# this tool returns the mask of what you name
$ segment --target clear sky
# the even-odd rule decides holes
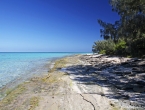
[[[98,23],[97,24],[97,19],[102,19],[103,21],[112,22],[119,19],[117,13],[111,11],[111,7],[108,2],[108,0],[0,0],[0,52],[91,52],[92,46],[94,41],[100,40],[100,27]]]

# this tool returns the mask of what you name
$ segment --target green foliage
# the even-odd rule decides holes
[[[103,29],[100,29],[101,37],[102,37],[106,40],[111,39],[116,43],[118,40],[118,35],[117,35],[120,29],[119,26],[120,28],[120,21],[116,21],[115,24],[108,23],[104,22],[103,21],[99,19],[98,22]]]
[[[145,24],[145,0],[109,0],[111,7],[112,5],[112,10],[118,13],[119,16],[120,14],[120,19],[116,21],[115,22],[114,24],[110,23],[103,22],[103,21],[99,19],[98,22],[102,28],[100,31],[101,35],[105,40],[96,42],[94,43],[92,51],[95,52],[96,52],[108,54],[114,54],[126,56],[137,56],[141,57],[141,56],[145,55]],[[124,40],[121,40],[122,39]]]
[[[106,50],[102,50],[98,53],[101,54],[106,54]]]
[[[116,52],[114,52],[118,55],[126,55],[126,43],[123,39],[119,39],[118,43],[116,44],[115,49]]]
[[[108,54],[113,54],[115,51],[115,42],[114,44],[113,40],[109,39],[110,40],[106,40],[98,41],[94,43],[92,51],[95,53]]]
[[[145,0],[110,0],[110,3],[112,7],[112,10],[116,12],[120,15],[121,28],[122,32],[121,30],[121,35],[123,35],[127,40],[128,38],[133,40],[142,36],[145,32],[145,24],[144,26],[145,22]],[[120,37],[122,36],[117,36]]]
[[[92,51],[95,53],[101,52],[100,51],[105,49],[105,41],[103,40],[104,41],[100,41],[94,42],[94,43]]]
[[[124,40],[120,39],[116,45],[116,49],[121,49],[119,48],[125,49],[126,45],[126,42]]]
[[[141,56],[145,55],[145,37],[141,37],[143,38],[136,39],[132,41],[130,45],[131,49],[131,55],[134,56],[143,57]]]
[[[105,48],[106,52],[107,55],[114,54],[115,50],[115,44],[113,40],[106,40],[105,45],[106,43],[105,47],[106,46]]]
[[[112,5],[112,10],[118,13],[121,17],[121,19],[125,19],[123,20],[128,19],[129,19],[138,14],[145,14],[145,0],[109,0],[110,2],[111,7]]]

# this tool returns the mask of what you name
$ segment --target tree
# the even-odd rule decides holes
[[[122,20],[127,20],[134,17],[135,16],[139,14],[145,14],[145,0],[109,0],[109,2],[112,7],[112,11],[114,11],[118,13],[121,17]]]
[[[103,29],[100,29],[101,37],[102,37],[106,40],[111,39],[116,43],[118,40],[118,34],[120,33],[118,33],[120,29],[120,22],[118,21],[115,22],[115,24],[108,23],[104,22],[103,21],[99,19],[98,22],[100,25],[101,27],[102,25]]]
[[[123,50],[126,49],[128,54],[135,56],[141,56],[145,54],[145,52],[141,52],[145,50],[145,24],[145,0],[109,0],[110,5],[112,6],[112,10],[118,13],[119,16],[120,14],[120,19],[113,24],[109,23],[107,23],[99,19],[98,22],[102,28],[100,31],[102,37],[106,40],[110,39],[113,40],[116,46],[116,52],[114,53],[123,53],[121,54],[127,53]],[[123,41],[119,41],[119,39],[123,39]],[[110,50],[108,49],[103,49],[106,50]],[[106,48],[108,48],[107,45]]]
[[[128,20],[128,21],[123,27],[125,33],[124,33],[127,38],[128,36],[128,38],[133,40],[134,39],[142,37],[145,32],[145,24],[144,26],[145,22],[145,16],[140,14],[135,16],[133,17],[135,18]]]
[[[136,37],[141,37],[145,32],[145,25],[144,27],[145,19],[145,0],[109,0],[112,7],[112,10],[116,12],[120,15],[120,19],[122,30],[122,35],[124,35],[126,37],[134,37],[131,39],[134,39]]]

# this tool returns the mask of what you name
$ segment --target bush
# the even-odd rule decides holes
[[[106,50],[106,54],[109,55],[110,55],[114,54],[115,50],[115,45],[114,41],[110,39],[111,40],[106,40],[105,45],[105,49],[103,50]]]
[[[94,42],[93,49],[91,50],[95,53],[99,53],[100,51],[105,49],[105,40],[100,41]]]
[[[110,40],[106,40],[98,41],[94,43],[92,51],[95,53],[107,54],[111,55],[109,54],[114,54],[115,50],[115,42],[114,44],[113,40],[109,39]]]
[[[102,50],[98,53],[101,54],[106,54],[106,50]]]
[[[143,57],[141,56],[145,55],[145,37],[141,37],[143,38],[139,38],[132,41],[130,45],[131,51],[131,55],[134,57],[138,56],[136,57]]]
[[[123,39],[119,39],[118,43],[116,43],[115,49],[115,53],[118,55],[123,55],[123,56],[127,55],[126,47],[126,43]]]

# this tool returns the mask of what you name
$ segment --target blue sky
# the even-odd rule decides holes
[[[100,40],[100,27],[98,23],[97,24],[97,19],[102,19],[103,21],[112,22],[119,19],[117,13],[111,11],[111,7],[108,2],[108,0],[0,0],[0,52],[91,52],[92,46],[94,41]]]

